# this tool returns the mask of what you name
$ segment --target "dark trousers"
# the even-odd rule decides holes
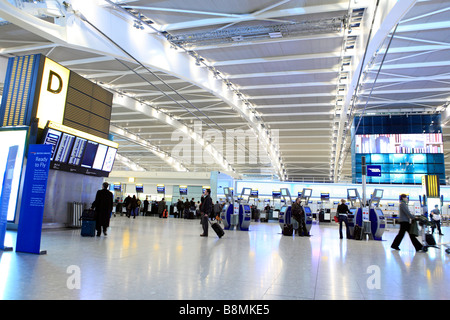
[[[203,215],[201,220],[202,224],[203,231],[203,235],[208,236],[208,223],[209,225],[208,218],[210,218],[206,215]]]
[[[103,227],[97,220],[96,225],[96,230],[98,235],[100,235],[103,228],[103,232],[106,233],[107,229],[107,227],[103,225]]]
[[[349,239],[350,237],[350,232],[348,224],[348,219],[347,215],[339,215],[339,232],[341,240],[343,238],[342,227],[343,222],[345,223],[346,229],[346,238]]]
[[[439,220],[437,221],[433,220],[434,224],[432,226],[432,231],[433,235],[436,227],[437,227],[439,234],[440,235],[442,235],[441,228],[441,221]]]
[[[417,251],[421,249],[422,249],[422,245],[417,239],[417,238],[409,233],[410,228],[411,224],[408,222],[400,222],[400,229],[391,246],[392,247],[398,248],[405,234],[405,232],[408,232],[411,241],[416,250]]]
[[[293,217],[299,224],[299,228],[297,229],[299,237],[300,236],[307,236],[308,234],[308,232],[306,226],[305,218],[303,217]]]

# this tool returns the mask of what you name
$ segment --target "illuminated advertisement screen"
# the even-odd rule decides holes
[[[26,129],[20,130],[0,130],[0,182],[1,206],[0,210],[7,210],[7,221],[13,222],[15,218],[16,207],[18,200],[18,195],[22,170],[27,133]]]
[[[441,133],[426,133],[422,134],[383,134],[361,135],[355,135],[355,153],[368,153],[373,154],[388,153],[397,154],[420,153],[443,153],[443,142]]]
[[[42,143],[52,145],[51,169],[107,177],[112,170],[115,158],[117,152],[118,144],[109,140],[103,139],[63,125],[49,122],[49,126],[45,131],[43,136]]]

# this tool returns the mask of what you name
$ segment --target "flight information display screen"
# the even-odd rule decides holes
[[[112,169],[117,152],[118,144],[109,140],[98,137],[60,124],[49,122],[44,132],[42,143],[52,145],[52,154],[50,168],[55,170],[59,170],[90,175],[107,177]]]

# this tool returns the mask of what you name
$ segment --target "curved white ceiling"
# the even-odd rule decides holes
[[[431,112],[442,111],[449,98],[448,89],[450,69],[450,9],[447,1],[379,1],[378,8],[375,1],[302,0],[280,1],[267,0],[227,1],[226,7],[220,0],[187,2],[181,0],[161,1],[121,1],[120,7],[113,1],[65,1],[72,6],[64,7],[60,1],[26,2],[0,0],[0,54],[5,57],[37,53],[41,53],[94,81],[134,99],[133,103],[125,105],[116,102],[113,108],[112,127],[123,129],[148,144],[147,148],[125,135],[116,135],[120,144],[119,153],[147,170],[177,170],[149,149],[155,148],[170,156],[190,171],[224,170],[224,166],[246,177],[286,177],[290,180],[346,181],[351,174],[349,148],[351,137],[346,129],[357,113],[373,114]],[[181,127],[195,134],[190,161],[173,155],[181,140],[174,139],[174,133]],[[205,161],[204,154],[216,154],[214,163]],[[130,108],[134,103],[147,105],[146,109]],[[157,118],[152,112],[159,109],[164,118]],[[449,134],[444,126],[444,138]]]

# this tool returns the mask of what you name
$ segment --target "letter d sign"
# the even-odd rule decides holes
[[[39,128],[45,128],[47,121],[51,121],[59,123],[63,122],[66,99],[70,75],[70,70],[47,58],[46,57],[42,72],[41,85],[39,89],[39,99],[37,107],[36,116],[39,120],[38,125]]]
[[[63,83],[62,79],[59,74],[58,74],[52,70],[50,70],[49,75],[48,83],[47,87],[47,91],[52,92],[50,93],[56,94],[60,93],[63,87]],[[55,82],[57,82],[57,86],[55,86]]]

